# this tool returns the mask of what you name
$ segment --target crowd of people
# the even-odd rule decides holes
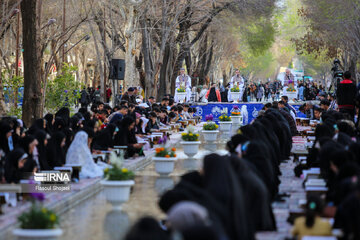
[[[183,238],[187,240],[196,239],[216,240],[237,239],[255,239],[255,233],[259,231],[276,231],[276,223],[271,206],[272,202],[281,200],[288,194],[279,192],[280,163],[288,160],[292,146],[292,134],[289,122],[276,102],[267,106],[265,111],[256,118],[251,124],[240,127],[238,134],[234,135],[226,145],[229,152],[227,156],[212,154],[205,156],[201,169],[184,174],[174,188],[164,193],[159,200],[159,206],[167,215],[166,220],[159,224],[155,219],[147,217],[139,220],[128,233],[126,240],[143,239],[175,239],[170,236],[175,232],[180,232]],[[332,236],[332,228],[337,228],[343,231],[343,239],[360,239],[360,177],[360,136],[354,125],[347,115],[337,111],[329,111],[321,115],[322,123],[317,126],[315,132],[315,140],[308,156],[306,165],[300,164],[294,170],[297,177],[302,170],[318,167],[321,169],[321,177],[325,179],[328,189],[325,200],[314,194],[309,194],[304,209],[304,216],[296,219],[291,233],[300,240],[304,236]],[[334,218],[335,222],[333,226],[322,217]]]
[[[257,84],[252,82],[248,83],[244,83],[243,90],[242,99],[239,100],[242,102],[258,102],[279,101],[281,96],[283,95],[283,86],[279,80],[274,81],[265,83],[259,83]],[[198,102],[232,102],[233,100],[229,97],[231,89],[230,83],[225,86],[217,84],[212,83],[209,88],[207,85],[200,86],[202,87],[196,90],[194,99]],[[315,82],[305,81],[299,81],[297,86],[298,92],[297,100],[302,101],[319,100],[322,95],[327,93],[322,85],[318,86]],[[207,94],[209,90],[215,86],[215,91],[219,91],[220,97],[212,98],[209,99]]]
[[[215,240],[255,239],[255,233],[261,231],[276,231],[276,224],[271,204],[275,201],[282,201],[287,193],[279,193],[280,175],[280,164],[289,159],[292,147],[292,137],[299,134],[296,125],[296,111],[288,102],[288,96],[282,96],[281,100],[266,104],[252,123],[241,127],[226,145],[229,154],[225,156],[214,154],[205,156],[201,169],[184,174],[174,188],[164,193],[159,200],[159,207],[167,216],[166,220],[160,224],[152,218],[143,218],[127,233],[126,240],[149,239],[172,239],[172,233],[181,233],[184,240],[197,239]],[[141,156],[149,146],[141,140],[154,131],[158,131],[161,127],[187,119],[192,119],[195,110],[188,105],[175,103],[174,98],[166,95],[158,104],[152,96],[146,100],[139,98],[135,88],[130,88],[123,95],[120,104],[113,107],[105,103],[96,100],[88,110],[87,103],[71,116],[69,108],[64,107],[54,114],[48,113],[42,118],[35,120],[31,126],[25,126],[21,120],[13,117],[3,117],[0,122],[0,183],[18,183],[28,173],[53,169],[68,164],[78,164],[82,166],[80,178],[101,177],[107,163],[93,161],[92,153],[109,150],[116,146],[127,146],[126,158]],[[306,104],[299,109],[320,122],[315,131],[315,140],[305,165],[300,165],[293,170],[298,177],[302,170],[318,166],[321,170],[321,176],[326,180],[328,189],[325,201],[316,196],[308,197],[305,216],[296,220],[292,233],[300,238],[305,235],[331,235],[331,226],[321,220],[321,216],[334,217],[335,221],[334,227],[343,229],[345,239],[360,239],[360,153],[359,132],[354,122],[355,109],[359,109],[354,99],[349,103],[348,94],[337,99],[337,107],[330,108],[334,100],[321,94],[320,113],[312,105]],[[204,96],[208,99],[219,100],[222,96],[214,83]],[[346,79],[337,87],[343,96],[350,88]]]
[[[149,97],[148,101],[139,103],[128,91],[119,105],[112,108],[107,104],[100,102],[92,104],[89,112],[88,108],[81,108],[71,117],[69,108],[64,107],[54,114],[48,113],[43,118],[35,120],[31,126],[25,126],[21,120],[13,117],[4,117],[0,122],[0,182],[17,183],[21,178],[22,174],[45,170],[49,170],[68,164],[82,164],[82,177],[96,177],[102,175],[101,169],[107,166],[98,166],[93,163],[91,153],[110,150],[115,146],[127,146],[126,158],[141,156],[149,146],[143,143],[137,143],[154,131],[158,131],[161,127],[184,120],[192,118],[195,110],[186,104],[175,104],[174,98],[163,98],[160,104],[155,103],[155,97]]]

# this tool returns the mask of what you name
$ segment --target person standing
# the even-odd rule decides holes
[[[85,88],[85,86],[81,92],[81,94],[80,103],[82,108],[86,108],[86,110],[88,106],[91,100],[90,101],[90,96],[86,90]]]
[[[137,104],[136,103],[136,99],[134,95],[134,88],[131,87],[127,89],[129,90],[123,94],[125,95],[123,95],[121,100],[125,100],[129,103]]]
[[[205,97],[208,91],[208,89],[206,85],[203,85],[203,87],[201,91],[200,90],[199,98],[199,102],[201,102],[206,103],[207,101],[206,97]]]
[[[106,103],[109,103],[110,101],[111,95],[112,97],[112,90],[111,89],[107,84],[106,89],[107,87],[106,94]]]
[[[258,90],[256,94],[256,96],[257,102],[261,102],[262,99],[264,94],[264,89],[262,85],[260,83],[258,86]]]
[[[101,97],[100,86],[98,86],[96,91],[94,93],[94,103],[97,103],[101,101]]]
[[[235,75],[231,78],[230,83],[230,91],[228,91],[228,100],[229,102],[235,100],[231,98],[231,88],[238,87],[239,87],[240,91],[240,98],[239,96],[240,101],[242,101],[242,97],[244,92],[244,80],[240,74],[240,71],[237,69],[236,68]]]
[[[351,115],[350,116],[352,121],[354,121],[355,109],[356,88],[356,86],[352,80],[351,79],[351,73],[347,70],[344,74],[344,80],[339,83],[336,90],[337,100],[338,107],[340,112]]]
[[[294,76],[291,72],[290,69],[286,69],[286,72],[284,78],[284,85],[287,86],[291,84],[294,84]]]
[[[209,103],[210,102],[221,102],[221,96],[219,90],[216,89],[216,84],[214,83],[212,83],[211,87],[208,91],[206,95],[206,97]]]
[[[191,95],[191,77],[185,74],[185,69],[183,68],[180,69],[180,75],[176,77],[176,82],[175,97],[174,95],[175,102],[179,102],[178,95],[178,90],[181,89],[185,89],[186,95],[186,101],[190,101]]]

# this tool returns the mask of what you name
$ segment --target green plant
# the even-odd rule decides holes
[[[231,121],[231,117],[224,114],[225,115],[221,115],[219,118],[219,120],[223,122],[227,122]]]
[[[21,76],[15,76],[11,78],[4,78],[5,74],[3,74],[3,83],[5,100],[9,105],[9,110],[8,115],[11,116],[16,116],[17,118],[21,118],[22,116],[22,108],[18,106],[16,108],[15,105],[15,101],[18,105],[19,104],[23,97],[23,91],[22,91],[24,83],[24,78]],[[17,94],[14,93],[17,92]]]
[[[159,157],[164,157],[166,158],[175,157],[177,156],[175,152],[176,152],[176,148],[173,148],[169,149],[164,147],[160,147],[155,149],[156,155],[154,156]]]
[[[115,165],[114,164],[113,168],[106,168],[104,171],[105,178],[110,181],[117,181],[130,180],[134,179],[135,176],[134,172],[130,171],[126,168],[120,168]]]
[[[61,107],[66,106],[70,106],[75,103],[76,100],[80,98],[80,94],[79,89],[83,88],[79,81],[75,80],[74,74],[77,70],[77,66],[71,66],[65,63],[62,69],[61,74],[57,76],[54,80],[49,80],[46,90],[46,94],[45,107],[49,110],[55,110]]]
[[[189,133],[182,133],[182,140],[187,141],[198,141],[199,137],[199,134],[195,134],[191,132]]]
[[[186,92],[185,88],[179,88],[178,87],[177,92],[182,92],[180,93]]]
[[[26,212],[23,212],[18,218],[19,223],[20,221],[20,227],[23,229],[51,229],[55,228],[58,224],[59,223],[59,219],[57,215],[52,211],[42,206],[41,201],[45,200],[44,199],[44,195],[40,193],[31,193],[30,196],[32,200],[32,204],[30,210]]]
[[[213,131],[218,129],[218,125],[214,123],[205,123],[203,126],[203,130],[209,131]]]
[[[231,87],[231,92],[240,92],[240,91],[239,87],[233,87],[232,89]]]

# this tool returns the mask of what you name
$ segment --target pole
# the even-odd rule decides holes
[[[104,52],[104,82],[103,86],[104,92],[104,99],[105,101],[103,102],[106,102],[107,95],[106,82],[106,53],[105,49],[106,51],[106,35],[105,26],[106,28],[105,19],[105,5],[104,7],[104,11],[103,18],[104,16],[103,23],[103,30]]]
[[[20,3],[18,7],[19,8],[19,12],[17,14],[17,20],[16,37],[16,57],[15,72],[15,76],[18,77],[19,75],[19,46],[20,28]],[[17,107],[18,93],[18,89],[16,86],[14,90],[15,97],[14,100],[14,105],[16,109]]]
[[[63,39],[65,39],[65,35],[64,37],[65,32],[65,28],[66,14],[66,0],[63,0],[63,20],[62,29],[63,35]],[[63,43],[62,50],[62,63],[66,62],[65,61],[65,43]]]

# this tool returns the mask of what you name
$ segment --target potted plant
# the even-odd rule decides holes
[[[186,130],[186,132],[182,133],[182,140],[180,143],[182,144],[183,148],[185,154],[190,158],[194,156],[198,153],[199,147],[199,146],[201,143],[199,140],[199,134],[195,133],[195,129],[194,126],[190,125],[189,125]]]
[[[226,115],[227,114],[224,114],[220,116],[219,119],[220,131],[227,132],[229,132],[231,128],[232,122],[231,117]]]
[[[234,87],[230,89],[231,97],[235,102],[239,102],[240,94],[241,96],[240,89],[238,86],[234,86]]]
[[[186,89],[183,87],[181,87],[177,89],[177,95],[179,102],[184,102],[186,98],[187,92],[186,94]]]
[[[57,215],[52,211],[44,207],[42,203],[45,199],[44,193],[31,193],[30,197],[32,204],[29,210],[23,213],[18,217],[18,221],[20,224],[20,228],[14,229],[12,234],[20,240],[39,240],[43,239],[50,240],[56,239],[62,235],[63,231],[57,227],[59,223],[59,219]]]
[[[172,147],[166,145],[167,139],[166,135],[164,137],[160,139],[158,143],[160,145],[159,146],[155,148],[155,156],[152,158],[155,163],[155,169],[158,174],[165,176],[169,174],[174,170],[175,163],[176,159],[177,161],[176,148]]]
[[[241,113],[241,112],[238,106],[234,106],[232,111],[231,114],[232,123],[236,125],[241,125],[243,121],[242,121],[243,119]]]
[[[204,139],[205,141],[210,142],[215,142],[217,139],[217,134],[219,133],[218,129],[218,125],[214,122],[212,122],[213,120],[213,116],[211,115],[207,115],[205,119],[207,121],[203,126],[202,135],[203,133]]]
[[[114,164],[112,168],[105,168],[104,173],[105,178],[101,182],[102,187],[103,185],[106,200],[112,204],[114,210],[121,210],[121,205],[129,200],[131,186],[133,186],[135,182],[134,181],[134,173],[126,168],[121,168]]]
[[[135,174],[131,171],[126,168],[122,168],[122,164],[124,159],[124,155],[122,151],[119,158],[113,154],[110,158],[110,163],[112,167],[104,169],[104,178],[101,182],[102,187],[103,185],[105,196],[107,201],[112,204],[114,210],[121,210],[121,205],[129,200],[131,186],[133,186],[135,182],[134,181]]]

